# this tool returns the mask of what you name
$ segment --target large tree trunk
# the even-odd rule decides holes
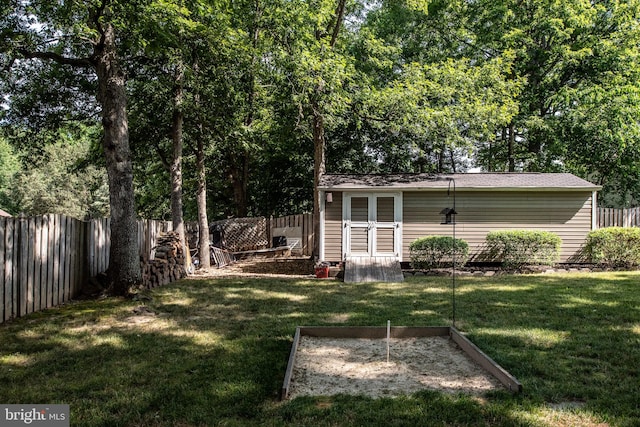
[[[197,186],[196,196],[198,216],[198,230],[199,234],[198,243],[198,248],[200,263],[200,268],[207,269],[211,268],[210,253],[210,234],[208,222],[207,205],[207,192],[204,137],[203,124],[200,112],[200,94],[197,90],[194,95],[194,101],[198,112],[197,116],[196,151],[196,164]],[[195,56],[193,66],[195,77],[198,80],[199,68],[198,60]]]
[[[211,267],[210,260],[210,252],[209,229],[207,211],[206,180],[205,157],[202,135],[198,135],[196,159],[197,165],[197,178],[198,183],[197,194],[198,221],[199,229],[199,250],[200,268],[207,269]]]
[[[320,255],[320,206],[321,202],[318,187],[321,177],[326,173],[326,162],[325,153],[326,145],[324,127],[324,117],[319,100],[324,89],[321,84],[315,88],[314,99],[311,101],[314,151],[314,195],[313,218],[314,240],[313,254],[314,258],[318,259]],[[337,0],[335,14],[327,31],[331,36],[329,48],[333,50],[335,46],[344,16],[346,0]],[[315,34],[318,41],[322,40],[323,34],[316,29]]]
[[[133,175],[129,143],[128,120],[126,111],[127,97],[125,86],[125,75],[119,64],[116,48],[116,39],[114,29],[109,23],[103,26],[103,41],[95,47],[93,59],[98,79],[98,99],[102,107],[102,120],[104,133],[103,142],[109,184],[111,219],[111,239],[108,275],[113,294],[126,295],[130,287],[139,283],[141,278],[134,197]]]
[[[183,135],[184,113],[182,109],[184,94],[184,67],[180,60],[176,66],[174,77],[174,88],[173,109],[171,134],[173,146],[173,155],[170,169],[171,189],[171,213],[173,229],[178,233],[185,255],[185,267],[191,266],[191,258],[188,245],[186,241],[183,214],[183,203],[182,196],[183,190],[182,167]]]

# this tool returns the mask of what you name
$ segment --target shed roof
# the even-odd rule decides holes
[[[1,209],[0,210],[0,217],[11,217],[11,215],[7,212]]]
[[[538,191],[542,190],[551,191],[594,191],[602,188],[570,173],[459,173],[457,174],[328,174],[322,176],[318,188],[325,190],[370,190],[385,189],[430,190],[447,189],[452,178],[457,189],[484,191]]]

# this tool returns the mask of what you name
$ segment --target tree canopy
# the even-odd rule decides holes
[[[93,128],[105,121],[99,74],[91,63],[100,33],[110,24],[116,33],[114,50],[124,79],[136,212],[139,216],[170,218],[171,206],[172,125],[178,113],[182,119],[182,192],[185,218],[194,220],[198,216],[197,193],[203,182],[197,164],[206,165],[207,212],[211,220],[231,216],[290,214],[313,209],[313,170],[321,161],[326,172],[569,171],[603,186],[600,202],[610,206],[636,205],[640,196],[640,62],[640,1],[450,0],[346,0],[163,0],[54,2],[13,0],[2,4],[0,51],[3,141],[0,147],[0,162],[8,165],[0,176],[0,202],[15,212],[36,213],[27,197],[9,197],[7,187],[19,177],[33,176],[32,183],[56,176],[37,160],[42,155],[57,159],[54,150],[68,143],[68,129]],[[74,153],[99,168],[110,163],[92,150]],[[105,212],[83,201],[73,215],[99,215]],[[82,191],[65,182],[78,201]],[[71,196],[57,195],[60,207]]]

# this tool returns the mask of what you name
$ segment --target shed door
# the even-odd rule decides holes
[[[345,194],[343,206],[343,253],[345,257],[361,256],[365,257],[378,256],[391,256],[399,259],[401,252],[401,194],[397,193],[359,194]]]

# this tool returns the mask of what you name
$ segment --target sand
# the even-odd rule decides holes
[[[302,336],[297,350],[289,394],[290,398],[307,395],[321,396],[339,394],[364,395],[372,397],[388,397],[408,394],[423,390],[434,390],[450,393],[465,393],[473,395],[481,395],[489,391],[504,388],[498,380],[480,367],[448,337],[435,337],[390,339],[390,357],[387,363],[387,339],[365,339],[321,338]]]

